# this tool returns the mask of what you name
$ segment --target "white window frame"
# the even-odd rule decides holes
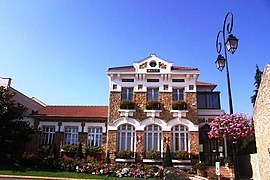
[[[88,127],[88,146],[97,146],[101,147],[102,145],[102,127]]]
[[[119,125],[117,132],[117,150],[132,150],[130,151],[135,152],[135,127],[133,125],[129,124],[124,124],[120,126]],[[130,133],[130,137],[129,135]],[[129,127],[131,128],[128,128]]]
[[[159,100],[159,88],[150,87],[152,88],[148,88],[147,91],[147,97],[148,101],[153,100]],[[157,91],[156,94],[157,92],[157,96],[155,99],[155,91]]]
[[[156,150],[161,151],[162,149],[162,129],[159,125],[153,124],[146,126],[144,130],[144,147],[145,151],[152,150]],[[155,138],[155,134],[156,136],[158,138]],[[151,139],[151,142],[148,141]],[[156,129],[155,131],[155,127],[157,127]]]
[[[122,97],[121,96],[122,100],[133,100],[133,87],[123,87],[122,89],[122,93],[121,95]],[[127,95],[126,96],[126,97],[125,99],[123,94]]]
[[[42,133],[41,144],[44,145],[49,145],[53,143],[54,142],[55,130],[55,126],[42,126]]]
[[[65,127],[65,131],[63,132],[65,132],[64,139],[64,144],[78,144],[79,132],[79,128],[77,127]],[[70,136],[70,137],[67,136],[71,135]]]
[[[171,140],[172,152],[174,152],[178,150],[182,150],[189,151],[189,146],[190,148],[189,141],[189,135],[190,137],[189,128],[187,126],[180,124],[176,125],[171,128],[171,135],[172,139]],[[176,127],[178,127],[178,130],[176,130]],[[178,148],[177,146],[178,143]],[[179,138],[176,138],[177,137]]]
[[[184,100],[184,89],[178,88],[173,88],[173,101]],[[174,95],[178,96],[177,97],[177,99],[174,99]],[[176,89],[176,93],[174,92]]]

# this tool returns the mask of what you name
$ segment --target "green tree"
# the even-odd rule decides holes
[[[255,95],[251,96],[251,102],[253,105],[254,107],[256,100],[257,96],[261,81],[263,73],[259,68],[257,64],[256,66],[256,72],[254,77],[255,81],[255,82],[254,84],[256,89],[254,90],[254,94]]]
[[[172,159],[171,156],[169,144],[167,144],[166,153],[164,158],[163,165],[164,168],[169,167],[173,167]]]
[[[10,92],[9,88],[4,87],[0,85],[0,146],[1,144],[0,153],[0,162],[2,158],[3,159],[6,159],[8,155],[15,155],[21,148],[22,143],[27,141],[29,136],[33,131],[33,130],[29,125],[29,123],[21,120],[22,119],[22,115],[27,109],[27,108],[20,104],[16,103],[13,99],[15,95],[15,93]]]

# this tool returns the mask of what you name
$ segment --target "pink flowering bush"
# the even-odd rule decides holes
[[[236,113],[231,115],[227,114],[217,117],[210,123],[211,129],[209,133],[209,137],[212,138],[222,139],[226,138],[231,141],[234,142],[238,142],[238,141],[246,138],[253,133],[253,129],[252,122],[251,118],[244,114]]]

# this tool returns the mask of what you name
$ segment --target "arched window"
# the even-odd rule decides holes
[[[135,147],[135,127],[133,125],[127,124],[125,124],[118,127],[117,140],[117,150],[129,150],[134,151]]]
[[[171,133],[172,140],[171,138],[172,151],[183,150],[189,151],[189,130],[187,126],[181,125],[175,125],[177,126],[173,126],[171,130],[172,130],[172,135]]]
[[[144,140],[144,145],[145,151],[152,150],[156,150],[161,151],[161,144],[162,134],[161,127],[157,125],[150,125],[145,127]]]

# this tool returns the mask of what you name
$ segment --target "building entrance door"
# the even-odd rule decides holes
[[[199,129],[199,143],[201,147],[200,158],[201,161],[209,165],[215,165],[215,161],[216,162],[221,160],[219,159],[224,157],[224,145],[223,140],[219,141],[216,139],[210,139],[208,135],[208,134],[210,131],[210,126],[207,124],[206,124]]]

